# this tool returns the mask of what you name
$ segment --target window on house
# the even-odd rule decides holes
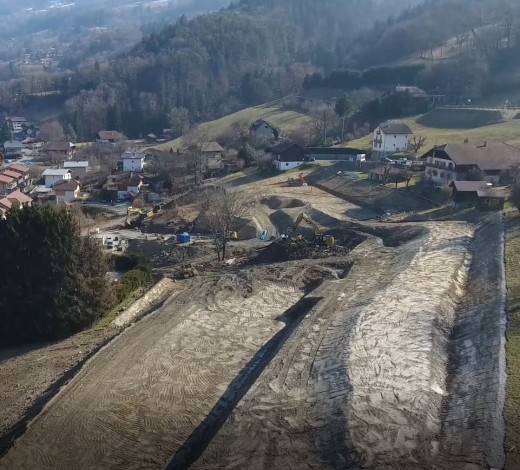
[[[448,173],[447,176],[448,181],[451,181],[452,179],[452,174],[450,173]]]
[[[440,177],[443,178],[444,176],[444,172],[440,172]]]
[[[289,166],[289,163],[284,164],[287,166]]]
[[[448,166],[449,169],[453,169],[453,163],[449,163]]]
[[[433,176],[437,177],[438,176],[438,172],[435,170],[434,169],[432,173],[433,175]]]

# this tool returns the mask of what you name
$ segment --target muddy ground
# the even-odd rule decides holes
[[[256,228],[282,232],[303,209],[345,244],[334,249],[308,247],[302,256],[279,252],[280,246],[260,246],[246,240],[243,257],[231,266],[209,269],[198,278],[177,283],[179,288],[158,310],[126,330],[94,356],[33,421],[0,462],[0,468],[56,468],[95,469],[118,468],[283,469],[287,468],[468,469],[500,468],[503,458],[503,422],[502,415],[504,318],[501,250],[503,246],[500,217],[492,218],[476,228],[457,222],[391,225],[360,222],[351,216],[364,210],[313,187],[290,188],[254,183],[245,188],[255,200],[250,216]],[[479,269],[488,258],[496,260],[487,270]],[[169,253],[156,255],[158,264]]]

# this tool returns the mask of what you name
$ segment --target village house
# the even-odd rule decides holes
[[[56,203],[68,203],[73,201],[78,198],[80,191],[80,184],[77,180],[73,179],[64,180],[58,181],[54,184],[54,189],[56,197]]]
[[[503,210],[506,195],[502,192],[493,190],[490,183],[483,181],[454,181],[449,185],[452,189],[452,201],[457,208],[472,207],[477,207],[481,210]]]
[[[43,176],[45,179],[45,186],[48,188],[52,188],[58,182],[65,180],[71,180],[71,170],[65,169],[47,169],[43,172]]]
[[[250,135],[253,139],[260,141],[271,142],[277,140],[279,136],[278,130],[272,126],[265,120],[259,119],[252,123],[249,129]]]
[[[405,124],[399,123],[382,123],[374,130],[373,137],[373,141],[372,150],[378,159],[394,153],[407,151],[410,138],[413,134],[412,130]]]
[[[63,168],[71,171],[72,178],[82,178],[86,176],[89,170],[89,161],[67,161],[63,163]]]
[[[3,147],[5,156],[8,158],[11,157],[20,157],[22,154],[22,149],[26,148],[25,145],[20,142],[11,140],[4,142]]]
[[[131,176],[122,181],[118,183],[117,192],[118,190],[117,197],[121,199],[126,199],[130,198],[132,199],[138,196],[141,191],[143,187],[143,177],[139,175],[131,175]]]
[[[146,136],[145,140],[147,144],[152,144],[157,142],[157,135],[151,133]]]
[[[127,140],[126,136],[121,133],[117,131],[111,131],[103,130],[98,132],[98,142],[105,144],[117,145],[118,144],[126,141]]]
[[[36,138],[32,137],[28,137],[24,139],[21,143],[25,145],[26,148],[33,149],[39,149],[43,147],[45,143],[42,141]]]
[[[29,169],[27,166],[19,164],[11,164],[8,168],[8,170],[21,174],[23,177],[23,181],[26,182],[29,180]]]
[[[31,198],[17,190],[2,198],[0,198],[0,213],[3,217],[6,212],[13,208],[26,207],[30,206],[32,202]]]
[[[0,194],[4,195],[13,192],[17,187],[17,182],[15,178],[2,174],[0,174]]]
[[[25,180],[23,175],[17,172],[13,171],[8,168],[0,171],[0,174],[13,178],[16,182],[16,186],[18,187],[23,186]]]
[[[50,156],[53,155],[57,155],[65,159],[69,159],[73,156],[76,149],[75,145],[70,142],[46,142],[42,149],[43,153]]]
[[[463,181],[476,178],[471,173],[479,173],[484,181],[494,184],[499,184],[504,171],[508,170],[513,166],[520,163],[520,149],[504,143],[485,143],[479,144],[464,143],[460,144],[448,144],[436,147],[429,151],[421,158],[425,163],[425,179],[439,185],[448,185],[454,181]]]
[[[139,153],[127,151],[123,153],[121,157],[122,165],[122,170],[125,172],[142,172],[144,169],[144,165],[145,155]]]
[[[9,116],[5,118],[7,122],[11,131],[15,133],[22,131],[23,127],[27,122],[26,118],[22,117],[11,117]]]
[[[287,171],[298,167],[305,163],[305,150],[298,144],[290,142],[284,142],[274,147],[271,151],[271,153],[274,159],[274,165],[277,170],[282,171]]]

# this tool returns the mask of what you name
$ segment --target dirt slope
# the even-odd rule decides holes
[[[267,283],[257,287],[252,280],[225,279],[194,283],[190,288],[170,300],[156,313],[126,331],[94,357],[66,388],[61,391],[32,423],[26,433],[0,462],[0,468],[69,469],[162,468],[176,449],[207,414],[232,380],[244,365],[267,340],[282,327],[276,318],[297,301],[301,294],[295,288]]]

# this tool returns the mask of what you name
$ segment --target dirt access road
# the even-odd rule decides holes
[[[171,298],[163,307],[125,332],[96,355],[48,405],[0,462],[0,468],[173,468],[235,469],[330,468],[500,468],[503,455],[501,440],[501,349],[504,337],[501,304],[500,220],[493,220],[476,230],[464,223],[433,223],[421,225],[412,236],[390,246],[384,232],[399,230],[400,226],[365,227],[372,235],[341,262],[344,269],[304,296],[301,277],[306,268],[325,264],[324,260],[283,263],[238,269],[226,276],[204,276]],[[340,226],[355,207],[314,188],[297,188],[289,194],[302,200],[324,224]],[[263,193],[286,197],[289,189],[272,187]],[[495,266],[479,271],[486,258],[498,260]],[[464,297],[478,291],[477,302]]]

